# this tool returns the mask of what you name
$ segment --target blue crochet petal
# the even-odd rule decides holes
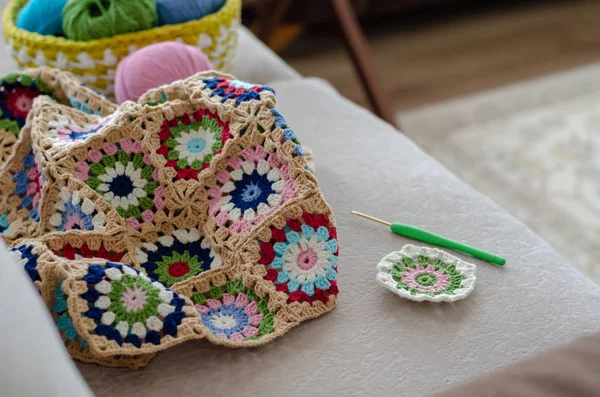
[[[322,276],[318,276],[315,281],[315,286],[318,288],[327,290],[331,285],[327,278],[326,278]]]
[[[130,334],[125,338],[125,342],[133,344],[135,347],[140,348],[142,344],[142,342],[140,338],[136,335],[132,334]]]
[[[329,257],[328,260],[331,264],[332,267],[335,268],[337,267],[338,259],[338,257],[334,255],[333,255]]]
[[[289,272],[287,271],[283,271],[278,274],[278,276],[276,282],[281,284],[282,283],[287,283],[290,277]]]
[[[163,322],[163,333],[166,335],[177,335],[177,327],[185,316],[185,313],[181,311],[173,312],[166,316]]]
[[[314,294],[314,283],[311,281],[307,280],[302,284],[302,288],[301,290],[310,296],[313,296]]]
[[[328,280],[332,280],[332,281],[337,279],[337,272],[332,268],[327,268],[325,271],[325,276]]]
[[[286,238],[289,244],[297,245],[300,241],[300,235],[296,232],[292,232],[294,231],[286,233]]]
[[[327,229],[325,227],[321,226],[320,226],[317,231],[317,242],[323,242],[328,240],[329,238],[329,233]]]
[[[286,262],[281,258],[275,258],[271,264],[270,266],[275,269],[282,269],[285,265]]]
[[[330,251],[328,252],[335,253],[337,250],[337,241],[334,239],[332,239],[326,242],[324,248],[326,249],[324,250]]]
[[[290,128],[286,128],[283,135],[285,140],[292,140],[296,139],[296,135],[294,131]]]
[[[296,279],[292,279],[287,283],[288,287],[288,290],[290,293],[298,290],[300,286],[300,284],[298,280]]]
[[[68,339],[72,341],[76,338],[77,334],[76,330],[71,319],[68,314],[63,314],[58,317],[56,324],[59,330],[64,332]]]
[[[286,254],[290,251],[285,243],[277,242],[274,245],[274,251],[281,256]]]
[[[306,239],[311,239],[315,232],[313,227],[309,226],[310,225],[303,224],[301,228],[302,232],[302,233]]]
[[[150,343],[156,345],[160,345],[160,341],[161,339],[160,335],[157,331],[151,330],[152,331],[148,331],[145,338],[146,343]]]
[[[98,335],[105,336],[108,340],[113,340],[119,344],[120,345],[124,344],[123,343],[123,339],[119,331],[114,328],[110,326],[107,326],[103,324],[98,324],[95,329],[95,333]]]

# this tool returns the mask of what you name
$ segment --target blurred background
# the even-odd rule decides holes
[[[255,1],[247,0],[244,21],[258,36],[304,76],[316,76],[327,80],[346,98],[371,109],[398,128],[462,179],[498,202],[544,238],[575,265],[600,283],[600,267],[594,265],[600,252],[600,62],[600,1],[519,0],[489,1],[429,0],[354,0],[349,2],[360,29],[357,34],[338,0]]]
[[[600,60],[600,0],[254,0],[226,1],[122,0],[113,2],[118,11],[113,13],[108,0],[16,0],[3,24],[9,51],[21,66],[51,65],[78,73],[84,82],[108,95],[115,93],[119,104],[126,99],[136,99],[149,88],[184,78],[204,69],[226,69],[233,64],[238,33],[240,6],[244,25],[303,76],[322,78],[335,87],[345,98],[369,109],[417,143],[425,151],[474,188],[492,198],[551,244],[555,249],[599,284],[600,268],[595,262],[600,255]],[[114,40],[104,51],[79,52],[85,41],[131,33],[127,47]],[[66,36],[60,48],[49,38],[31,34],[27,30],[51,36]],[[152,34],[178,43],[151,45]],[[191,22],[180,32],[165,26]],[[11,70],[8,56],[0,64]],[[272,81],[268,69],[265,65],[265,81]],[[156,62],[164,57],[172,61],[178,55],[177,62]]]

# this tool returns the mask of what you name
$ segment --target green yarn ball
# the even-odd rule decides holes
[[[69,0],[63,10],[63,29],[67,38],[77,41],[87,41],[115,36],[116,35],[150,29],[156,25],[158,19],[156,7],[156,0]]]

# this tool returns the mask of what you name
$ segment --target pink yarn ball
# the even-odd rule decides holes
[[[133,53],[122,60],[117,67],[115,79],[115,91],[117,102],[120,104],[127,100],[136,100],[150,89],[179,80],[184,79],[202,71],[211,70],[213,67],[207,56],[199,49],[191,46],[175,42],[162,42],[145,47]]]

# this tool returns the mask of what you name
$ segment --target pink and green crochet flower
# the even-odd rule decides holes
[[[411,258],[405,257],[402,262],[395,263],[394,268],[390,271],[390,275],[398,282],[397,288],[406,290],[413,294],[424,294],[432,296],[440,294],[445,294],[452,295],[456,289],[460,288],[464,275],[456,271],[455,266],[447,264],[438,259],[434,261],[428,257],[420,255],[416,264]]]
[[[180,325],[185,315],[183,308],[185,301],[174,292],[167,289],[160,283],[150,280],[147,276],[130,266],[108,262],[104,265],[91,265],[83,279],[88,285],[88,290],[79,297],[88,302],[88,309],[85,316],[93,320],[96,325],[94,333],[116,342],[120,345],[127,343],[139,348],[145,343],[160,345],[163,338],[167,335],[176,336]]]
[[[106,142],[102,150],[91,149],[88,153],[88,161],[79,161],[76,166],[76,176],[101,195],[107,202],[111,204],[122,217],[126,219],[128,226],[138,229],[140,228],[140,222],[153,222],[155,214],[154,210],[164,208],[164,190],[156,180],[156,171],[151,165],[149,157],[141,153],[141,140],[122,139],[117,144]]]
[[[226,169],[217,172],[217,184],[209,190],[210,206],[209,215],[216,217],[216,224],[220,227],[229,225],[229,233],[233,234],[248,230],[263,220],[284,203],[294,197],[295,193],[294,181],[289,177],[288,166],[280,162],[275,153],[268,154],[262,146],[258,146],[253,149],[246,149],[241,152],[241,158],[237,157],[229,160]]]
[[[169,121],[165,120],[159,133],[160,145],[157,153],[167,158],[166,167],[174,168],[177,172],[175,180],[182,179],[188,180],[197,178],[200,171],[208,167],[211,160],[215,155],[220,154],[225,143],[231,136],[228,124],[224,122],[216,115],[204,109],[200,109],[191,116],[185,114],[181,117]]]
[[[193,300],[205,326],[215,335],[221,339],[241,341],[255,339],[274,332],[274,313],[269,311],[267,298],[260,299],[252,288],[246,288],[241,280],[227,282],[225,290],[219,287],[213,286],[208,293],[202,294],[197,292],[192,295]]]

